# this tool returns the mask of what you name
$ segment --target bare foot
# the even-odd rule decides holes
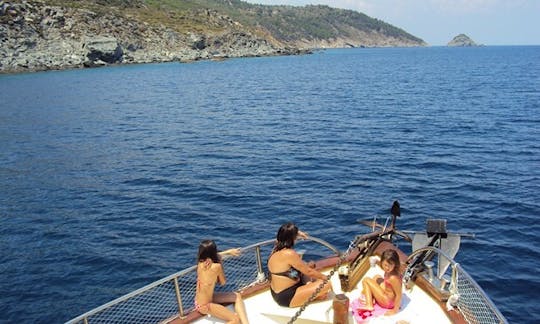
[[[367,303],[367,301],[365,302],[365,306],[361,308],[366,310],[373,311],[374,309],[374,305],[371,303]]]

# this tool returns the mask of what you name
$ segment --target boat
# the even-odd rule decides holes
[[[275,303],[270,294],[266,263],[274,244],[274,239],[258,242],[241,249],[242,253],[237,257],[225,256],[223,262],[228,284],[223,287],[216,287],[216,291],[227,292],[235,291],[241,293],[250,323],[299,323],[304,324],[335,323],[479,323],[507,323],[506,319],[478,284],[454,259],[462,239],[475,236],[467,233],[451,233],[447,231],[445,219],[427,219],[425,231],[416,232],[399,230],[395,224],[400,215],[399,201],[395,201],[384,224],[378,223],[376,219],[358,221],[371,229],[366,233],[357,235],[349,241],[347,250],[341,251],[322,239],[310,236],[296,243],[295,248],[305,260],[314,261],[315,267],[323,272],[334,288],[325,301],[314,301],[314,295],[303,306],[295,308],[282,307]],[[224,321],[196,312],[194,302],[196,283],[196,264],[188,268],[161,279],[87,312],[67,322],[68,324],[107,323],[144,323],[177,324],[195,323],[199,324],[220,323]],[[376,262],[376,257],[389,248],[395,249],[399,253],[403,283],[403,295],[400,310],[397,314],[389,316],[383,314],[367,316],[358,307],[361,298],[362,278],[384,273]],[[400,247],[402,242],[412,249],[407,255]]]

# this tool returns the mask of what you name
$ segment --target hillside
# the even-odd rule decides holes
[[[6,1],[0,0],[0,71],[4,73],[99,66],[110,64],[185,61],[239,57],[298,54],[315,48],[401,46],[426,46],[423,41],[398,28],[355,11],[331,8],[327,6],[307,6],[301,7],[256,5],[237,0],[42,0]]]
[[[396,27],[358,12],[350,10],[338,9],[320,5],[310,5],[302,7],[284,6],[271,6],[253,5],[246,8],[243,3],[237,6],[233,3],[242,3],[239,1],[231,1],[231,8],[237,8],[236,12],[230,9],[229,14],[234,18],[247,25],[262,29],[277,39],[289,45],[301,48],[369,47],[394,46],[420,46],[425,45],[424,41]]]

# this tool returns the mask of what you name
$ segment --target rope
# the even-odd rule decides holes
[[[328,282],[335,272],[352,251],[356,247],[361,243],[363,237],[358,237],[353,241],[351,241],[348,248],[345,253],[342,254],[336,264],[320,285],[319,285],[315,291],[310,297],[300,308],[295,314],[286,324],[291,324],[295,322],[308,305],[313,301],[323,288]]]
[[[384,232],[386,230],[388,223],[390,219],[390,217],[387,217],[383,228],[382,231]]]

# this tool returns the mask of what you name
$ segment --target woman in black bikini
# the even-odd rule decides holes
[[[306,234],[298,230],[297,226],[292,223],[286,223],[280,227],[277,234],[276,241],[273,251],[268,261],[268,267],[270,274],[270,282],[271,292],[274,299],[280,306],[291,307],[296,307],[300,306],[309,299],[326,277],[324,274],[307,265],[293,248],[295,242],[297,237],[306,238]],[[328,281],[323,287],[315,299],[326,299],[327,293],[332,288]],[[317,280],[304,284],[301,279],[301,274]]]

